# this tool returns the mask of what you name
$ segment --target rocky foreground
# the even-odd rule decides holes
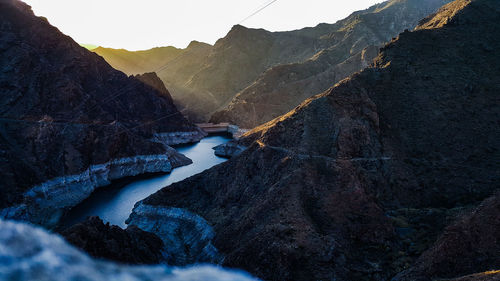
[[[142,230],[134,226],[129,227],[125,230],[117,226],[106,224],[98,217],[89,217],[86,221],[79,223],[68,228],[61,233],[65,240],[96,258],[102,258],[130,264],[159,264],[165,262],[162,253],[164,244],[160,238],[153,234]]]
[[[248,148],[227,162],[161,190],[138,204],[129,221],[149,225],[160,225],[173,219],[169,210],[183,210],[189,217],[175,216],[176,223],[182,231],[193,232],[193,216],[205,226],[205,232],[215,234],[196,241],[185,241],[183,252],[212,245],[224,258],[223,265],[244,269],[266,280],[422,280],[459,277],[463,280],[494,280],[499,275],[486,273],[465,277],[461,276],[500,269],[498,211],[500,172],[499,131],[500,56],[494,51],[500,49],[500,7],[495,0],[456,0],[421,22],[415,31],[402,33],[382,49],[373,66],[341,82],[325,92],[306,101],[290,112],[251,131],[237,143]]]
[[[223,269],[219,267],[209,266],[195,266],[184,268],[179,268],[163,266],[128,266],[90,258],[84,253],[69,245],[61,238],[56,235],[48,233],[44,230],[23,223],[0,220],[0,275],[0,280],[33,281],[78,281],[82,280],[95,281],[121,281],[125,280],[132,281],[222,281],[226,280],[237,281],[243,281],[258,280],[243,272]]]
[[[166,89],[144,84],[142,80],[156,80],[151,75],[130,77],[114,69],[99,56],[86,50],[48,23],[47,19],[35,16],[28,5],[16,0],[1,0],[0,5],[0,118],[0,162],[1,180],[0,216],[28,221],[49,227],[54,226],[67,209],[74,206],[89,196],[95,188],[109,184],[112,180],[144,173],[169,172],[172,168],[192,162],[167,145],[196,141],[206,136],[197,127],[187,121],[175,107]]]

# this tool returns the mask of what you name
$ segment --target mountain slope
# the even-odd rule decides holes
[[[214,229],[213,239],[199,240],[207,245],[213,244],[225,257],[224,265],[242,268],[266,280],[387,280],[406,268],[434,243],[442,229],[460,212],[476,204],[499,189],[500,173],[497,167],[500,159],[498,147],[499,131],[500,56],[494,51],[500,48],[500,9],[495,0],[457,0],[423,23],[413,32],[405,32],[382,49],[373,66],[339,83],[327,91],[306,101],[290,112],[250,131],[239,143],[248,147],[244,152],[228,161],[209,170],[163,189],[137,204],[129,223],[148,221],[155,226],[170,220],[169,211],[179,208],[198,216]],[[445,23],[428,29],[426,24],[438,18],[446,18]],[[448,16],[447,8],[458,5],[452,16]],[[475,272],[460,272],[454,277]]]
[[[171,47],[162,47],[141,51],[129,51],[122,49],[116,49],[100,47],[92,49],[92,51],[105,58],[108,63],[116,69],[120,70],[129,75],[134,75],[154,71],[158,69],[181,54],[183,50]]]
[[[377,55],[379,47],[406,29],[413,29],[422,18],[435,11],[449,1],[443,0],[409,0],[388,1],[375,5],[364,11],[357,12],[332,26],[328,34],[322,34],[322,39],[329,41],[331,45],[317,53],[306,61],[290,64],[286,64],[271,68],[264,73],[252,84],[237,94],[233,100],[221,111],[215,113],[210,120],[214,122],[230,122],[246,128],[253,128],[289,111],[314,94],[325,91],[333,84],[368,66]]]
[[[146,172],[166,172],[177,166],[186,164],[191,161],[166,145],[182,141],[170,135],[189,134],[199,139],[204,135],[179,113],[169,97],[136,79],[114,69],[99,56],[85,49],[50,25],[45,18],[35,16],[28,5],[16,0],[0,1],[0,91],[0,163],[2,179],[0,186],[3,195],[0,201],[0,214],[4,217],[23,219],[49,226],[55,224],[63,211],[87,197],[95,187],[107,184],[114,179]]]
[[[462,216],[445,229],[433,246],[423,254],[411,268],[399,274],[394,281],[413,280],[433,280],[438,279],[451,278],[472,273],[487,271],[498,270],[500,265],[500,245],[497,240],[500,236],[500,194],[497,194],[483,201],[478,207]]]
[[[217,110],[224,109],[213,117],[214,121],[231,121],[245,127],[253,127],[288,111],[313,94],[326,90],[330,85],[367,66],[376,55],[375,49],[405,29],[413,29],[419,20],[451,0],[390,0],[361,11],[355,12],[347,18],[334,24],[321,24],[317,26],[288,32],[271,32],[261,29],[251,29],[236,24],[224,38],[219,39],[214,46],[194,44],[182,51],[182,59],[175,59],[176,63],[166,62],[164,67],[159,70],[152,66],[140,72],[156,71],[171,92],[177,106],[186,110],[189,117],[194,120],[205,121]],[[109,50],[116,53],[99,53],[115,67],[126,72],[135,66],[112,64],[116,57],[122,54],[116,50]]]

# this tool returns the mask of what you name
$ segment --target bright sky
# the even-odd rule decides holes
[[[111,0],[23,0],[32,6],[35,14],[47,17],[50,23],[55,26],[78,42],[116,48],[123,48],[131,50],[149,49],[153,47],[170,45],[183,48],[187,46],[192,39],[213,44],[217,39],[225,36],[232,26],[239,23],[245,18],[273,0]],[[383,0],[278,0],[263,11],[242,23],[245,27],[262,28],[273,31],[291,30],[309,26],[314,26],[323,22],[332,23],[347,16],[354,11],[364,9]]]

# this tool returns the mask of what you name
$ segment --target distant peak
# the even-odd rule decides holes
[[[190,47],[194,47],[198,45],[203,44],[201,42],[194,40],[190,42],[188,46],[188,48]]]
[[[210,46],[209,44],[202,42],[194,40],[190,42],[187,48],[191,48],[203,46]]]
[[[250,30],[250,28],[248,28],[242,25],[236,24],[238,25],[234,25],[231,29],[229,33],[239,32],[246,31]]]
[[[234,25],[231,29],[232,30],[244,29],[248,29],[248,28],[242,25],[238,24]]]
[[[248,36],[246,35],[252,33],[261,34],[267,33],[270,32],[266,30],[261,28],[250,28],[237,24],[238,25],[234,25],[228,33],[226,37],[236,36]]]

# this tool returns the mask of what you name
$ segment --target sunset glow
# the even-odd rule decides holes
[[[212,44],[227,33],[232,26],[239,23],[248,16],[272,1],[218,0],[214,1],[192,0],[145,0],[139,1],[123,0],[26,0],[37,15],[47,17],[50,22],[78,42],[116,48],[125,48],[131,50],[146,49],[158,46],[172,45],[178,47],[186,47],[192,39]],[[338,1],[322,0],[301,1],[297,0],[279,0],[271,5],[261,12],[241,24],[249,27],[262,28],[272,31],[297,29],[307,26],[314,26],[323,22],[332,23],[347,16],[353,11],[364,9],[373,4],[380,2],[379,0],[355,0],[342,2]]]

